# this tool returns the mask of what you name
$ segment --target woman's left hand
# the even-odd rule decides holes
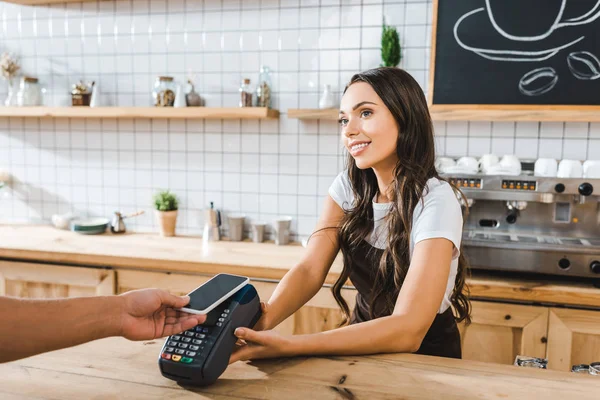
[[[241,360],[243,361],[253,359],[274,358],[290,356],[294,355],[293,347],[294,343],[293,337],[283,336],[277,332],[272,330],[262,331],[257,331],[247,328],[238,328],[235,332],[236,337],[245,343],[235,349],[230,358],[229,364]]]

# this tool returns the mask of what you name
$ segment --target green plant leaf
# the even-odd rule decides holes
[[[401,49],[399,37],[398,33],[395,27],[385,25],[385,22],[383,25],[381,43],[381,48],[382,66],[391,67],[395,67],[400,63],[401,57]]]
[[[161,211],[173,211],[178,209],[178,199],[176,195],[172,193],[168,190],[163,190],[156,193],[153,197],[154,205],[156,210]]]

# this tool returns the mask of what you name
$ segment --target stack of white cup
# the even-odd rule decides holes
[[[600,160],[586,160],[583,164],[578,160],[562,159],[559,164],[555,159],[547,158],[541,158],[536,161],[534,169],[534,175],[542,177],[576,178],[585,178],[600,179]]]

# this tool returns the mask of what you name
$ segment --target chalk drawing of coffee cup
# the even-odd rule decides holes
[[[580,16],[563,19],[565,9],[570,0],[486,0],[486,9],[491,23],[495,30],[503,36],[514,41],[538,41],[549,37],[556,29],[568,26],[584,25],[593,21],[600,17],[600,0],[592,2],[593,7]],[[535,14],[535,18],[531,15],[522,15],[530,9],[544,10],[544,12]]]
[[[552,90],[558,81],[558,75],[554,69],[550,67],[541,67],[528,72],[520,79],[518,87],[521,93],[528,96],[538,96]]]

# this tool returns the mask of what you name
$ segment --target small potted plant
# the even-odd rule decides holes
[[[175,231],[178,209],[178,199],[175,194],[172,193],[168,190],[162,190],[155,194],[153,199],[155,207],[155,212],[160,229],[161,236],[175,236]]]
[[[400,42],[398,33],[395,27],[390,26],[386,24],[384,19],[383,25],[381,41],[381,52],[382,62],[381,66],[390,67],[396,67],[400,62],[402,56]]]

